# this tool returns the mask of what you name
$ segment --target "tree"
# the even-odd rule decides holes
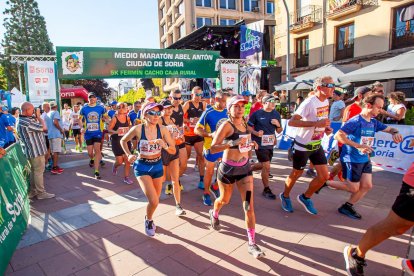
[[[0,65],[0,89],[5,90],[7,90],[7,81],[4,71],[4,67]]]
[[[71,84],[75,86],[83,86],[87,91],[92,92],[93,92],[100,98],[103,103],[106,103],[111,93],[111,91],[107,82],[102,79],[94,79],[92,80],[62,80],[61,83],[64,84]]]
[[[14,54],[37,55],[54,55],[53,45],[50,40],[46,27],[45,19],[40,14],[36,0],[9,0],[5,2],[7,6],[3,14],[5,15],[3,24],[6,30],[2,44],[5,50],[5,59],[3,59],[2,64],[5,70],[5,74],[9,84],[9,88],[14,86],[18,86],[18,78],[16,65],[10,63],[10,55]]]

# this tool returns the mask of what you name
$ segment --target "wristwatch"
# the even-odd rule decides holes
[[[392,134],[394,135],[399,133],[399,131],[397,130],[395,131],[393,131]]]

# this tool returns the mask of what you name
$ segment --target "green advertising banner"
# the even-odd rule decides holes
[[[0,159],[0,188],[0,275],[3,275],[11,258],[27,227],[30,210],[28,195],[28,187],[30,179],[30,165],[27,159],[24,155],[20,144],[17,143],[7,148],[7,154]]]
[[[216,60],[220,57],[219,52],[213,51],[180,50],[168,49],[145,49],[123,48],[74,47],[68,47],[56,46],[57,53],[58,73],[59,79],[86,79],[109,78],[214,78],[218,77],[218,71],[215,71]]]

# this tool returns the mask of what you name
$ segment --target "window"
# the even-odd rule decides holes
[[[235,10],[236,8],[236,1],[234,0],[220,0],[220,8],[225,9],[230,9]]]
[[[200,28],[205,25],[211,25],[213,24],[212,20],[213,22],[212,18],[197,17],[196,22],[197,20],[197,29]]]
[[[235,19],[220,19],[220,25],[224,26],[231,25],[235,25],[236,21]]]
[[[259,1],[257,0],[244,0],[244,11],[259,11]]]
[[[354,56],[354,23],[353,23],[345,25],[336,28],[336,60],[346,59],[349,58],[353,58]]]
[[[163,47],[163,49],[166,49],[168,46],[166,39],[163,43],[162,41]]]
[[[270,1],[267,1],[266,8],[266,13],[269,14],[274,14],[274,2]]]
[[[170,24],[172,24],[173,20],[172,14],[169,14],[167,17],[167,22]]]
[[[393,9],[393,16],[392,39],[392,49],[404,48],[407,47],[414,46],[414,18],[411,16],[410,18],[410,10],[414,12],[414,4],[410,4],[405,6]]]
[[[161,18],[165,18],[164,17],[166,13],[166,9],[165,4],[161,9]]]
[[[212,7],[212,3],[211,5],[212,1],[210,0],[196,0],[196,6],[203,7]]]
[[[305,67],[309,65],[309,37],[307,36],[305,37],[304,37],[296,39],[296,54],[295,58],[296,62],[296,68],[303,67]]]
[[[182,1],[178,6],[178,12],[181,16],[182,15],[185,13],[184,1]]]
[[[168,35],[168,42],[170,45],[174,43],[173,36],[172,32],[171,34]]]
[[[186,35],[185,26],[184,22],[179,26],[178,31],[178,38],[181,38],[185,36]]]
[[[166,34],[167,33],[167,29],[166,24],[168,23],[164,23],[164,25],[162,25],[162,36]]]

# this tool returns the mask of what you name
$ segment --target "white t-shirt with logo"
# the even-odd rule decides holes
[[[311,121],[313,122],[328,118],[329,112],[329,103],[327,99],[322,102],[315,96],[311,96],[304,101],[295,112],[296,115],[300,115],[302,117],[301,121]],[[301,127],[297,129],[297,134],[295,140],[300,143],[305,145],[310,143],[319,141],[324,137],[325,127],[318,128],[314,127]],[[304,148],[299,146],[295,142],[294,148],[301,151],[308,151]]]
[[[79,120],[80,116],[80,112],[79,111],[77,112],[72,111],[69,117],[70,117],[70,122],[72,125],[72,129],[81,129],[81,120]]]
[[[65,130],[68,130],[70,125],[70,116],[72,112],[72,110],[70,109],[63,109],[62,112],[62,120],[63,126]]]
[[[396,116],[398,110],[402,108],[405,110],[406,110],[406,108],[404,104],[389,104],[387,110],[387,112],[395,116]],[[387,120],[394,120],[391,118],[387,118]],[[404,115],[402,118],[403,119],[405,119],[405,112]]]

